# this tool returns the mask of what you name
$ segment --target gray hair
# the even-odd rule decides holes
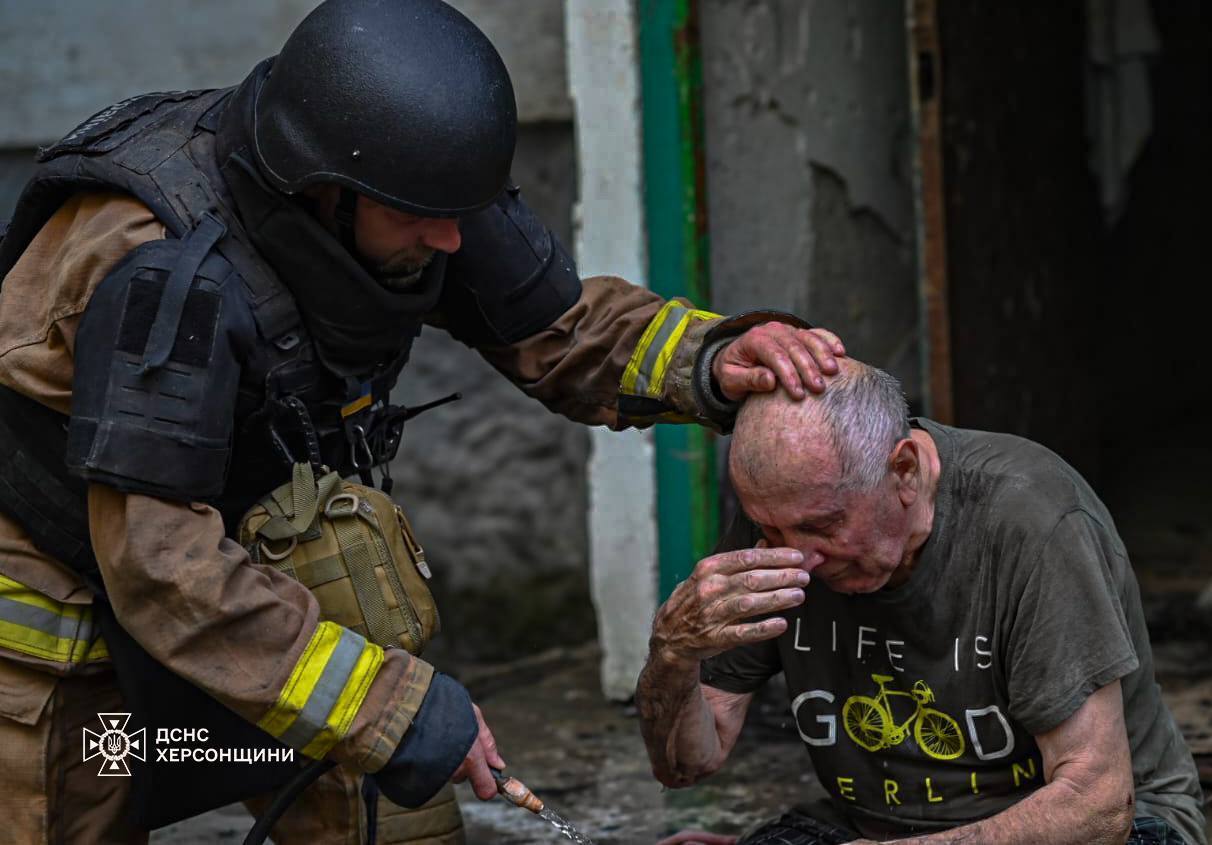
[[[908,407],[899,380],[877,368],[861,364],[832,382],[818,400],[818,411],[825,421],[832,447],[841,464],[840,485],[847,489],[868,490],[878,485],[889,471],[888,460],[896,443],[909,436]]]

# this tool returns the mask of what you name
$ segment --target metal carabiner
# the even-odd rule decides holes
[[[353,425],[350,429],[355,438],[351,444],[351,459],[353,467],[357,470],[369,470],[374,464],[374,456],[367,439],[365,429],[360,425]]]

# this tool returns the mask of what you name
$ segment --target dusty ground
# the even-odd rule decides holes
[[[734,834],[772,814],[776,808],[824,794],[813,777],[805,774],[807,756],[782,707],[766,709],[748,727],[728,768],[705,784],[685,790],[664,790],[651,775],[633,709],[607,703],[598,692],[596,655],[583,652],[567,664],[537,680],[508,685],[481,698],[484,711],[495,732],[511,771],[548,803],[601,845],[649,843],[687,826]],[[512,844],[566,841],[546,830],[543,822],[499,801],[481,803],[472,800],[463,802],[470,842]]]
[[[736,833],[796,801],[824,795],[814,778],[806,773],[807,755],[783,713],[786,708],[774,702],[750,722],[727,771],[696,788],[674,791],[663,790],[650,774],[633,709],[604,701],[598,690],[596,649],[552,653],[518,665],[467,672],[465,677],[495,732],[511,771],[550,805],[600,845],[649,844],[685,826]],[[567,842],[543,821],[500,800],[479,803],[465,786],[460,793],[470,843],[502,845]],[[188,845],[241,841],[252,822],[241,806],[233,806],[157,831],[151,839],[157,845]]]
[[[604,701],[598,691],[596,650],[591,647],[556,651],[507,666],[473,668],[461,673],[493,727],[510,769],[552,807],[601,845],[647,845],[686,826],[735,834],[792,804],[825,795],[810,772],[807,755],[789,720],[784,693],[773,690],[754,710],[727,769],[701,786],[679,791],[664,790],[651,777],[633,709]],[[1206,646],[1180,642],[1158,646],[1158,673],[1181,725],[1212,778],[1212,681],[1212,661]],[[517,845],[567,842],[543,821],[500,800],[479,803],[465,786],[459,792],[471,845]],[[157,832],[151,839],[157,845],[189,845],[241,841],[252,821],[239,806],[226,808]]]

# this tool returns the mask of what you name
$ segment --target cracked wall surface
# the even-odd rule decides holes
[[[837,331],[854,355],[901,377],[911,401],[920,395],[917,335],[918,320],[909,147],[910,126],[904,21],[901,5],[872,0],[820,3],[795,0],[703,0],[701,18],[708,198],[713,306],[726,312],[766,305],[793,310],[815,323]]]

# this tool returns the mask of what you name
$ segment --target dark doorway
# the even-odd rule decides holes
[[[1212,380],[1208,374],[1209,273],[1203,254],[1209,242],[1206,205],[1212,194],[1209,8],[1198,1],[1142,3],[1157,47],[1143,57],[1147,131],[1143,146],[1123,170],[1117,206],[1108,205],[1106,182],[1090,167],[1097,136],[1090,118],[1091,20],[1095,4],[975,4],[958,0],[938,0],[942,173],[955,423],[963,426],[1016,432],[1052,447],[1086,475],[1111,507],[1141,579],[1156,635],[1204,623],[1194,598],[1212,577]],[[1117,3],[1109,0],[1104,11],[1114,19]]]
[[[1111,504],[1146,591],[1159,606],[1154,627],[1170,626],[1177,635],[1189,623],[1203,625],[1207,612],[1197,609],[1191,617],[1187,599],[1212,581],[1212,382],[1208,369],[1210,288],[1208,199],[1212,194],[1212,11],[1206,3],[1192,2],[1155,2],[1151,5],[1162,47],[1151,64],[1152,134],[1128,178],[1125,212],[1109,232],[1102,296],[1106,305],[1100,336],[1100,393],[1103,427],[1100,487]]]

